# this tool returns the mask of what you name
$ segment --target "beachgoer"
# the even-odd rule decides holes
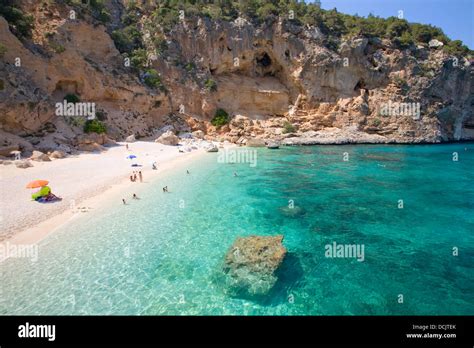
[[[129,147],[127,143],[126,146],[126,150],[129,150]]]
[[[140,182],[143,182],[142,172],[141,171],[137,172],[139,173],[139,176]]]
[[[122,199],[123,204],[126,205],[126,203],[125,199]]]
[[[130,181],[133,182],[133,177],[134,176],[130,175]]]
[[[136,182],[137,178],[137,174],[134,172],[133,178],[134,180],[132,181]]]
[[[152,167],[153,170],[157,170],[156,162],[153,162]]]
[[[190,174],[189,170],[187,170],[187,174]]]
[[[234,172],[233,176],[234,174],[234,177],[237,177],[238,176],[236,172]]]
[[[162,188],[163,192],[166,192],[166,187],[164,187]]]
[[[135,199],[139,199],[137,195],[134,193],[132,198]]]

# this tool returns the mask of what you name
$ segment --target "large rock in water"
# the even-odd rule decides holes
[[[164,133],[157,139],[154,141],[165,145],[178,145],[179,142],[179,138],[171,131],[167,131]]]
[[[281,264],[286,254],[286,248],[282,245],[283,235],[275,236],[257,236],[241,237],[237,238],[226,254],[223,269],[225,276],[225,281],[228,291],[233,294],[245,294],[253,296],[267,294],[275,284],[277,280],[275,272]]]

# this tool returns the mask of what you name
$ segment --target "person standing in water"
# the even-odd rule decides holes
[[[139,178],[140,182],[143,182],[142,172],[140,170],[139,172]]]
[[[123,197],[122,201],[125,206],[126,204],[126,202],[124,198]]]

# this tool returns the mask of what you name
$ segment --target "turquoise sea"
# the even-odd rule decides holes
[[[124,207],[121,202],[81,216],[56,231],[40,243],[38,260],[11,258],[0,264],[0,314],[42,314],[223,315],[457,315],[474,313],[474,144],[459,143],[442,145],[381,145],[284,147],[278,150],[257,149],[257,162],[254,168],[247,163],[220,163],[217,153],[206,153],[185,166],[179,166],[155,181],[137,186],[137,193],[142,199]],[[263,235],[283,234],[288,254],[279,272],[279,281],[268,295],[262,298],[237,298],[228,296],[219,280],[223,258],[235,238],[252,234]],[[325,244],[364,244],[365,256],[363,263],[351,258],[325,258]],[[287,216],[283,208],[292,203],[301,209],[299,214]],[[458,153],[458,161],[453,161],[453,152]],[[170,193],[161,192],[166,184]],[[455,247],[459,255],[452,255]]]

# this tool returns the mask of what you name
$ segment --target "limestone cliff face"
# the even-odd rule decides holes
[[[123,5],[122,1],[108,1],[107,6],[113,18],[107,29],[90,18],[72,20],[68,18],[70,7],[64,4],[37,5],[35,1],[20,1],[23,9],[35,16],[35,29],[32,40],[21,42],[11,33],[5,20],[0,16],[0,42],[8,49],[0,60],[0,78],[4,85],[0,93],[0,126],[3,136],[1,146],[19,144],[26,149],[25,141],[38,149],[50,149],[61,144],[72,147],[82,128],[55,114],[54,105],[70,93],[78,95],[82,101],[95,103],[111,137],[121,140],[132,134],[143,137],[155,136],[163,126],[170,125],[177,131],[203,130],[210,138],[242,142],[253,137],[284,139],[337,131],[347,135],[349,143],[352,134],[358,134],[353,141],[416,143],[474,139],[474,71],[468,59],[451,57],[437,48],[419,47],[408,50],[397,49],[390,41],[358,37],[345,40],[336,51],[324,47],[325,36],[315,28],[295,25],[283,19],[272,18],[257,27],[242,19],[233,22],[217,21],[201,18],[185,18],[166,35],[167,53],[150,60],[150,66],[159,71],[166,91],[149,88],[125,62],[110,36],[111,26],[119,26]],[[218,129],[209,124],[217,108],[225,109],[233,118],[229,124]],[[408,112],[400,112],[399,104],[413,106]],[[206,81],[215,81],[215,88],[206,88]],[[19,57],[22,65],[16,64]]]

